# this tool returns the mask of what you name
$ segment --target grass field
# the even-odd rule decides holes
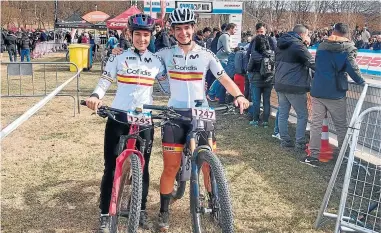
[[[1,172],[1,232],[94,232],[98,226],[98,208],[99,186],[103,170],[103,140],[105,120],[91,114],[90,110],[83,107],[80,115],[72,116],[73,103],[69,97],[56,97],[36,114],[2,141]],[[249,127],[246,116],[228,115],[219,118],[217,124],[217,152],[224,166],[229,182],[234,212],[236,232],[298,232],[302,233],[323,232],[332,232],[332,226],[317,231],[312,228],[325,191],[333,166],[332,162],[321,168],[315,169],[298,162],[300,155],[280,149],[279,142],[271,137],[273,121],[268,129]],[[159,207],[159,182],[162,166],[160,139],[160,130],[156,128],[154,147],[150,164],[151,179],[148,203],[149,219],[156,224]],[[1,98],[1,114],[2,128],[14,120],[41,98]],[[170,233],[191,232],[188,195],[183,199],[174,203],[171,207]],[[83,72],[81,76],[81,97],[86,98],[95,86],[100,73],[99,67],[95,66],[92,72]],[[57,74],[60,84],[74,74],[65,71]],[[4,70],[2,66],[2,94],[6,94],[7,88],[4,79]],[[63,91],[71,94],[75,88],[74,82]],[[166,104],[166,97],[157,97],[155,103]],[[113,96],[106,96],[104,103],[110,104]],[[50,80],[54,89],[55,74]],[[44,60],[59,60],[63,58],[47,58]],[[335,195],[332,202],[338,203]],[[17,90],[18,86],[14,84],[13,89]]]

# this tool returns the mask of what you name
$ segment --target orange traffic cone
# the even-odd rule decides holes
[[[329,143],[329,135],[328,120],[327,115],[326,115],[323,121],[322,131],[321,138],[321,145],[319,157],[319,161],[322,162],[328,162],[333,159],[333,151],[332,147]],[[309,157],[310,155],[309,144],[307,144],[306,154],[307,153]]]

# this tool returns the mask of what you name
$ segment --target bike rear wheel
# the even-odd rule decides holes
[[[142,194],[142,168],[141,163],[139,157],[135,154],[133,154],[128,157],[124,163],[123,168],[124,173],[121,179],[120,186],[117,203],[117,211],[115,216],[111,216],[110,227],[110,233],[123,232],[133,233],[138,231]]]
[[[234,233],[233,215],[228,185],[221,162],[219,160],[211,151],[203,150],[199,152],[197,161],[191,161],[197,163],[193,165],[197,166],[197,174],[192,171],[190,190],[190,208],[192,220],[193,233],[215,232],[218,228],[218,232],[229,233]],[[202,181],[204,177],[201,172],[203,164],[210,166],[210,179],[211,191],[209,194]]]

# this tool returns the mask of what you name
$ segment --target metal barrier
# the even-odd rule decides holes
[[[51,42],[38,42],[33,50],[31,54],[31,58],[36,59],[36,58],[40,58],[44,55],[48,53],[59,52],[63,51],[67,51],[67,47],[66,43],[58,43],[53,41]]]
[[[6,65],[6,75],[3,74],[2,77],[6,77],[6,82],[2,82],[2,90],[1,98],[22,97],[40,97],[47,96],[49,92],[57,88],[60,82],[65,80],[57,74],[67,71],[71,75],[69,71],[69,67],[65,67],[65,70],[62,69],[62,66],[74,65],[78,74],[76,85],[76,91],[75,89],[77,99],[78,113],[80,113],[79,96],[79,83],[80,73],[77,66],[71,62],[2,62],[1,65]],[[74,102],[73,108],[75,113],[75,106],[76,104],[74,95],[71,93],[63,93],[56,96],[65,96],[72,97]],[[4,90],[6,85],[6,93],[3,93]]]
[[[336,218],[337,216],[336,214],[328,213],[327,209],[331,195],[339,173],[339,171],[346,153],[348,146],[348,144],[352,136],[353,132],[353,127],[355,123],[356,119],[359,115],[363,106],[364,101],[366,97],[368,88],[368,84],[365,85],[354,110],[352,115],[346,135],[343,144],[341,148],[332,174],[322,203],[315,223],[315,227],[317,228],[321,225],[323,221],[323,217]]]
[[[358,101],[360,96],[363,91],[364,86],[355,84],[351,82],[349,85],[349,89],[347,93],[347,120],[349,123],[352,118],[356,105],[357,107]],[[377,106],[381,106],[381,85],[373,84],[369,83],[368,86],[367,94],[362,105],[362,111],[371,107]],[[278,101],[277,94],[273,88],[271,96],[271,107],[277,109],[278,107]],[[308,117],[309,115],[308,121],[310,124],[311,120],[311,113],[312,109],[311,106],[311,102],[309,92],[307,95],[308,99],[307,101]],[[329,132],[336,134],[334,124],[328,112],[329,128]],[[291,108],[290,115],[296,118],[296,114],[293,108]]]
[[[341,198],[336,221],[335,229],[335,233],[340,232],[345,227],[357,231],[371,233],[381,232],[381,151],[380,149],[381,139],[378,137],[381,131],[381,107],[374,107],[366,110],[358,117],[354,125],[350,151],[344,181]],[[377,145],[378,151],[371,150],[366,144],[368,143]],[[366,172],[363,171],[358,164],[367,167]]]
[[[72,65],[75,65],[77,69],[77,73],[65,82],[59,86],[44,98],[31,108],[18,118],[2,130],[0,136],[0,140],[2,140],[3,139],[18,127],[27,120],[40,109],[52,99],[68,84],[74,79],[76,78],[77,80],[77,85],[80,74],[82,70],[78,70],[78,67],[74,64]],[[77,91],[77,99],[79,103],[79,97]]]
[[[377,104],[380,99],[374,99],[374,90],[381,90],[367,84],[364,87],[355,107],[349,125],[348,130],[338,157],[321,206],[314,227],[318,228],[327,221],[324,217],[336,219],[335,232],[344,231],[354,232],[353,231],[376,233],[381,231],[380,195],[381,181],[381,136],[381,114],[380,116],[381,107],[369,107],[370,105]],[[350,152],[348,156],[347,167],[343,183],[340,203],[337,214],[327,212],[329,202],[338,177],[339,171],[342,165],[349,145],[349,141],[351,141]],[[360,114],[360,112],[364,109],[367,109]]]

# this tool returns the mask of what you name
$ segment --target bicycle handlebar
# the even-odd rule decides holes
[[[183,111],[183,112],[192,110],[190,109],[192,108],[175,108],[166,106],[150,105],[143,105],[143,109],[157,110],[163,112],[160,114],[152,114],[151,117],[152,119],[165,120],[177,120],[185,122],[191,122],[193,118],[183,116],[176,112],[177,111]],[[127,114],[128,112],[126,111],[108,107],[109,106],[102,106],[98,108],[97,114],[102,117],[106,117],[106,116],[112,119],[113,120],[123,124],[127,124],[129,123],[119,121],[115,118],[115,114],[121,113],[123,114]],[[222,106],[214,108],[215,111],[228,111],[232,108],[234,108],[234,106],[224,105],[226,106]],[[85,100],[80,100],[80,104],[84,106],[87,106]]]
[[[143,109],[147,109],[163,111],[189,111],[192,109],[190,108],[177,108],[165,106],[149,105],[143,105]],[[221,106],[219,107],[213,108],[213,110],[218,111],[222,111],[227,110],[233,106],[225,105],[225,106]]]
[[[181,116],[182,115],[176,113],[170,108],[165,106],[145,105],[143,106],[147,109],[160,110],[166,113],[156,115],[152,114],[151,117],[152,119],[165,120],[177,120],[189,122],[193,119],[187,117]],[[107,107],[109,106],[102,106],[98,108],[97,114],[102,117],[106,117],[106,116],[112,119],[113,120],[123,124],[127,124],[129,123],[118,121],[115,117],[115,113],[118,114],[118,113],[127,114],[128,112],[123,110]],[[87,106],[85,100],[81,100],[79,105]]]
[[[128,125],[128,123],[127,122],[123,122],[116,119],[115,114],[121,114],[119,113],[126,114],[127,114],[127,111],[119,110],[120,109],[111,108],[107,106],[101,106],[98,108],[97,115],[104,118],[107,117],[121,124]],[[80,105],[87,106],[85,100],[81,100],[80,103]]]
[[[229,108],[229,106],[227,105],[223,106],[219,106],[221,107],[212,108],[216,111],[222,111],[230,109]]]
[[[165,106],[151,105],[145,105],[147,104],[143,105],[143,109],[157,110],[162,111],[188,111],[191,109],[189,108],[177,108]]]

